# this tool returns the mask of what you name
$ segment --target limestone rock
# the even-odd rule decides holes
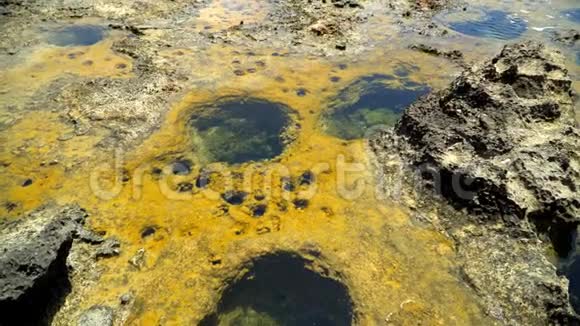
[[[61,207],[49,207],[41,208],[3,227],[0,236],[0,311],[11,312],[2,316],[2,325],[23,324],[35,324],[53,314],[59,303],[70,287],[66,259],[74,238],[84,222],[87,215],[85,211],[76,205]]]
[[[433,170],[437,180],[432,180],[440,193],[451,202],[475,212],[489,213],[511,224],[518,224],[527,217],[543,230],[558,232],[575,229],[580,220],[580,132],[575,126],[571,83],[561,55],[538,44],[527,43],[506,46],[499,55],[483,65],[468,70],[447,89],[427,96],[408,108],[395,129],[409,147],[407,155],[414,166],[421,169],[427,177],[433,179]]]
[[[370,140],[369,144],[376,157],[383,189],[393,198],[411,196],[418,205],[417,210],[437,210],[437,217],[429,222],[443,230],[455,241],[462,277],[481,299],[489,315],[504,325],[579,325],[580,320],[570,305],[567,279],[557,273],[556,268],[546,257],[545,235],[549,235],[556,250],[563,254],[571,249],[575,230],[580,222],[580,134],[574,118],[571,83],[561,54],[536,43],[524,43],[507,46],[492,60],[468,69],[446,89],[426,96],[408,107],[393,131],[385,131]]]

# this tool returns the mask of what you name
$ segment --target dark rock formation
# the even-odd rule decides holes
[[[64,207],[40,209],[10,224],[3,226],[3,230],[0,236],[0,312],[0,325],[42,325],[49,324],[52,317],[70,290],[66,260],[74,238],[82,226],[87,215],[85,211],[78,206],[73,205]]]
[[[569,47],[575,46],[576,42],[580,40],[580,32],[576,31],[577,30],[569,29],[571,30],[567,30],[557,31],[553,32],[553,40],[566,46],[571,46]]]
[[[424,98],[408,108],[395,129],[409,147],[408,156],[415,166],[438,172],[439,181],[436,185],[441,194],[453,203],[476,212],[488,213],[509,223],[518,224],[527,218],[545,230],[558,232],[575,229],[580,221],[580,133],[575,127],[571,84],[561,56],[539,45],[527,43],[507,46],[500,55],[484,65],[467,71],[447,89]]]
[[[458,50],[453,50],[449,51],[441,50],[432,46],[424,44],[413,44],[409,46],[410,49],[422,52],[434,56],[446,58],[459,65],[465,67],[466,65],[464,59],[463,53]]]
[[[381,181],[385,191],[395,199],[394,188],[402,189],[397,198],[411,198],[418,211],[437,209],[437,217],[427,219],[452,237],[456,244],[463,277],[481,298],[490,315],[505,324],[542,324],[579,325],[580,320],[570,308],[567,279],[557,275],[555,266],[545,257],[547,247],[541,239],[549,236],[555,249],[562,255],[571,249],[573,233],[580,221],[580,132],[575,126],[571,85],[562,54],[534,43],[507,45],[501,53],[490,61],[467,70],[445,90],[425,96],[408,108],[393,132],[386,131],[370,140],[370,147],[376,155]],[[439,198],[452,205],[438,204]],[[403,187],[398,187],[393,183],[402,181]],[[432,196],[434,190],[440,197]]]

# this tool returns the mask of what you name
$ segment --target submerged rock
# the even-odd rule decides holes
[[[424,44],[414,44],[408,47],[411,49],[431,55],[439,57],[443,57],[448,59],[456,63],[461,66],[466,66],[464,61],[464,57],[462,52],[458,50],[449,50],[451,51],[441,50],[432,46]]]
[[[575,46],[576,42],[580,40],[580,32],[577,31],[572,29],[567,30],[557,31],[553,32],[553,40],[566,46],[571,46],[569,47]]]
[[[456,241],[463,277],[479,295],[490,315],[506,324],[544,324],[577,325],[580,321],[570,307],[567,279],[557,275],[555,266],[545,257],[546,247],[540,239],[549,236],[555,249],[565,255],[572,247],[572,234],[580,222],[580,133],[575,124],[571,83],[561,54],[533,42],[506,46],[500,54],[491,60],[466,71],[445,90],[428,95],[408,107],[393,131],[386,131],[370,140],[370,146],[376,155],[385,191],[394,196],[394,182],[403,181],[402,195],[416,196],[419,210],[440,207],[437,219],[430,222],[446,231]],[[454,207],[439,205],[433,191]]]

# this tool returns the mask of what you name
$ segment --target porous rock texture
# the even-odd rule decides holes
[[[16,221],[3,225],[0,235],[0,311],[4,311],[0,317],[0,325],[41,325],[48,324],[52,316],[70,289],[66,260],[73,241],[81,229],[87,215],[85,211],[76,205],[71,205],[62,207],[49,207],[41,208]]]
[[[396,133],[404,138],[410,149],[406,154],[414,165],[437,169],[443,179],[456,177],[458,185],[455,189],[441,189],[443,196],[460,206],[502,217],[505,221],[516,224],[527,218],[545,228],[574,229],[580,221],[580,132],[575,126],[571,85],[561,55],[539,44],[527,43],[506,46],[499,55],[486,64],[467,71],[447,89],[424,98],[407,109],[396,128]]]
[[[455,240],[461,276],[478,294],[489,315],[497,319],[500,324],[519,325],[580,325],[580,320],[570,307],[567,278],[557,275],[556,267],[544,255],[551,246],[562,255],[571,249],[573,234],[580,221],[580,135],[575,123],[571,85],[562,55],[539,44],[529,42],[505,46],[499,55],[489,61],[468,69],[446,89],[423,97],[407,109],[394,129],[382,132],[369,140],[370,149],[374,153],[383,190],[393,198],[407,202],[421,220],[427,220]]]

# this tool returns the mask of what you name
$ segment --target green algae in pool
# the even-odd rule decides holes
[[[456,12],[448,13],[439,17],[449,28],[462,34],[476,37],[489,38],[493,38],[503,40],[507,40],[519,38],[527,29],[527,24],[525,20],[521,18],[504,11],[483,9],[474,9],[464,12]]]
[[[218,312],[207,317],[199,324],[203,326],[219,325],[224,326],[242,325],[295,326],[311,325],[326,326],[346,326],[352,324],[353,316],[352,302],[345,286],[334,280],[322,276],[306,268],[304,259],[285,253],[283,254],[274,254],[259,258],[254,263],[249,273],[243,278],[229,287],[224,293],[218,305]]]
[[[62,28],[52,33],[49,37],[49,43],[58,46],[87,46],[95,44],[101,41],[104,37],[104,28],[99,26],[91,25],[70,25]]]
[[[323,118],[324,129],[329,134],[339,138],[349,140],[365,137],[365,132],[374,126],[383,125],[393,126],[396,122],[405,108],[421,96],[429,92],[430,88],[425,85],[387,75],[376,74],[360,78],[345,88],[331,104],[328,111]],[[404,73],[401,77],[406,77],[409,73]],[[405,72],[413,69],[405,68]]]
[[[233,164],[270,159],[279,155],[283,152],[285,144],[289,143],[288,128],[291,121],[290,115],[291,109],[285,105],[258,99],[230,98],[221,100],[209,107],[203,107],[201,111],[196,111],[190,118],[194,142],[202,154],[203,158],[209,162],[224,162]]]

